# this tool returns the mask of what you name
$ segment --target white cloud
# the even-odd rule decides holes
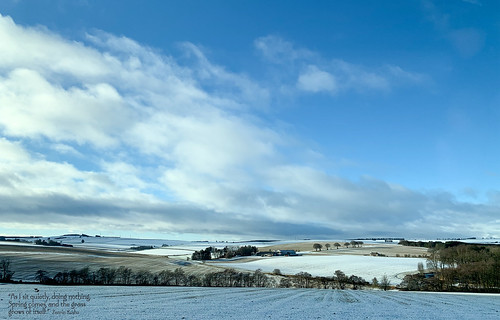
[[[8,194],[13,196],[20,195],[26,196],[33,195],[38,195],[59,194],[74,197],[80,195],[96,197],[110,195],[113,193],[109,182],[104,175],[89,171],[80,171],[71,164],[48,161],[42,158],[32,155],[19,143],[12,142],[3,138],[0,142],[0,148],[2,156],[0,156],[0,176],[7,187],[3,188],[1,194],[3,195]]]
[[[292,43],[285,40],[278,36],[274,35],[270,35],[258,38],[254,41],[254,45],[258,51],[262,54],[265,59],[273,63],[281,64],[285,64],[289,66],[297,60],[307,59],[314,58],[316,54],[306,49],[300,48],[296,48]]]
[[[299,75],[297,82],[297,87],[302,90],[311,92],[316,93],[322,91],[326,91],[331,93],[335,93],[338,89],[338,85],[336,80],[334,76],[327,72],[320,70],[315,66],[308,66],[305,72]]]
[[[331,63],[331,67],[341,75],[343,79],[345,88],[360,91],[367,89],[383,90],[387,90],[395,85],[383,70],[377,72],[375,71],[371,71],[366,68],[340,60],[335,60]]]
[[[407,81],[413,83],[418,83],[422,82],[426,80],[426,76],[422,74],[413,72],[409,72],[405,70],[398,66],[393,65],[389,65],[384,68],[387,69],[388,75],[400,80]]]
[[[406,84],[418,84],[422,81],[423,75],[405,70],[401,66],[392,65],[388,67],[382,66],[375,68],[370,68],[332,57],[323,57],[319,54],[305,49],[297,48],[290,42],[276,36],[269,36],[256,39],[254,45],[266,60],[280,66],[279,71],[275,76],[281,83],[275,84],[283,92],[290,92],[292,87],[304,92],[313,93],[327,92],[334,95],[352,91],[360,92],[373,91],[388,91],[395,87]],[[291,84],[289,79],[294,79],[295,82]]]
[[[0,57],[0,210],[2,217],[0,228],[7,230],[29,219],[32,228],[80,228],[229,234],[293,236],[299,234],[317,235],[374,233],[379,232],[421,234],[436,232],[460,233],[473,215],[477,232],[489,232],[498,205],[478,206],[458,203],[449,195],[443,197],[416,192],[378,180],[365,178],[358,181],[343,179],[294,161],[293,140],[250,112],[259,105],[269,103],[272,91],[244,74],[234,73],[210,61],[199,47],[189,44],[183,46],[195,59],[181,66],[174,57],[167,56],[127,38],[98,32],[87,36],[87,44],[66,40],[43,28],[18,27],[9,17],[0,17],[0,40],[5,51]],[[274,62],[293,61],[293,80],[287,84],[304,91],[337,94],[347,90],[389,90],[397,80],[418,81],[418,76],[394,65],[373,70],[339,60],[324,60],[306,50],[296,49],[290,44],[276,37],[257,39],[256,46]],[[432,227],[422,232],[415,226],[432,221]],[[455,225],[446,222],[451,216]]]
[[[76,156],[83,157],[83,154],[82,154],[73,147],[72,146],[60,143],[55,143],[50,146],[50,148],[62,154],[70,154]]]
[[[29,157],[28,153],[23,149],[19,142],[12,142],[2,137],[0,140],[0,160],[5,163],[13,163],[17,162],[24,161]]]
[[[10,17],[5,17],[0,15],[0,43],[2,43],[2,53],[0,56],[0,70],[13,69],[21,65],[25,68],[35,70],[39,72],[43,71],[45,76],[54,76],[58,74],[88,79],[105,76],[111,72],[108,64],[112,63],[97,51],[87,47],[80,43],[67,41],[55,34],[48,31],[42,27],[32,28],[24,28],[16,25]]]
[[[224,87],[233,103],[237,101],[239,107],[250,105],[256,107],[263,107],[267,105],[270,95],[269,90],[252,81],[246,76],[229,72],[223,67],[211,63],[200,49],[191,43],[183,43],[182,47],[186,50],[187,53],[195,57],[197,65],[193,69],[196,73],[198,81],[206,91],[217,93],[220,88]]]
[[[125,108],[122,100],[116,89],[106,83],[87,85],[83,88],[73,87],[65,89],[59,84],[50,82],[36,71],[23,68],[15,68],[4,78],[0,78],[0,123],[6,134],[21,137],[34,137],[43,136],[58,141],[73,141],[79,143],[89,142],[101,147],[110,146],[117,143],[117,135],[125,128],[130,125],[132,110]]]

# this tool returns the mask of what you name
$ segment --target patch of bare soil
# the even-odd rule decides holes
[[[312,254],[325,255],[369,255],[372,253],[377,253],[392,257],[409,255],[412,257],[424,256],[427,252],[427,248],[403,246],[396,243],[365,244],[360,247],[356,247],[354,248],[350,246],[347,248],[342,246],[337,249],[333,245],[336,241],[331,242],[325,241],[318,241],[314,242],[303,242],[269,246],[260,248],[259,251],[290,250],[294,250],[297,252],[312,252]],[[323,247],[321,251],[316,251],[313,247],[313,243],[320,243]],[[325,243],[329,243],[331,246],[329,250],[326,250]]]

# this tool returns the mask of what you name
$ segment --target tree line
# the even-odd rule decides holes
[[[306,272],[300,272],[294,275],[282,275],[280,271],[276,269],[270,276],[260,269],[250,272],[243,272],[230,269],[206,273],[199,275],[186,273],[183,268],[179,267],[172,271],[167,269],[156,274],[146,270],[134,271],[127,267],[121,266],[117,268],[100,268],[94,271],[88,267],[67,272],[59,272],[53,277],[49,277],[45,271],[37,270],[35,280],[43,284],[62,285],[131,285],[154,286],[185,286],[208,287],[256,287],[289,288],[356,289],[360,289],[371,284],[361,277],[353,275],[348,276],[338,269],[332,277],[314,277]]]
[[[488,245],[468,244],[456,241],[451,241],[444,243],[436,243],[428,244],[429,252],[427,259],[427,273],[422,267],[418,267],[420,273],[406,276],[400,285],[402,289],[411,290],[434,291],[458,291],[481,292],[500,292],[500,247],[496,245]]]
[[[398,244],[405,246],[421,247],[428,248],[435,248],[440,249],[458,245],[463,243],[462,242],[456,241],[448,241],[443,243],[442,241],[418,241],[401,240]]]
[[[226,287],[259,287],[282,288],[308,288],[331,289],[360,289],[373,285],[386,290],[391,286],[385,275],[379,283],[375,277],[372,284],[360,277],[354,275],[348,276],[340,270],[336,270],[331,277],[315,277],[306,272],[300,272],[294,275],[283,275],[279,269],[275,269],[272,273],[266,274],[260,269],[250,272],[245,272],[228,269],[201,274],[188,274],[180,266],[174,270],[166,270],[156,273],[145,270],[135,271],[125,266],[114,268],[102,267],[93,271],[90,267],[59,272],[52,276],[44,270],[38,270],[35,274],[35,280],[41,284],[54,285],[117,285],[166,286]],[[12,279],[13,272],[10,268],[10,261],[5,259],[0,261],[0,282],[16,283]]]
[[[333,245],[337,249],[342,246],[344,246],[347,248],[350,246],[354,247],[353,248],[357,247],[361,247],[364,244],[363,241],[359,241],[351,240],[353,241],[343,243],[343,244],[336,242]],[[322,247],[323,249],[323,245],[319,243],[314,243],[313,245],[313,249],[315,249],[315,251],[321,251]],[[324,246],[326,249],[327,250],[328,250],[333,246],[329,243],[326,243]]]
[[[34,242],[36,245],[51,246],[69,247],[73,247],[74,246],[70,244],[66,244],[55,241],[49,239],[49,241],[44,240],[40,239],[38,239]]]
[[[370,283],[361,277],[354,275],[348,276],[340,270],[336,270],[331,277],[319,276],[313,277],[309,272],[300,272],[294,275],[281,278],[279,283],[279,287],[287,288],[291,287],[298,288],[307,288],[330,289],[351,289],[355,290],[370,286]],[[378,283],[375,277],[375,285],[379,284]]]

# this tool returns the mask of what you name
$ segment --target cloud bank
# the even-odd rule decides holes
[[[270,87],[244,74],[235,73],[210,61],[200,48],[190,43],[181,44],[183,54],[191,59],[183,65],[174,57],[126,38],[100,32],[88,35],[79,42],[66,39],[42,27],[18,26],[10,17],[0,16],[0,135],[0,233],[24,233],[51,230],[86,232],[93,230],[108,233],[153,233],[167,237],[176,234],[246,237],[339,237],[373,235],[439,236],[471,234],[491,235],[500,229],[498,197],[492,196],[490,202],[481,205],[459,202],[449,192],[433,193],[412,190],[371,177],[362,177],[355,181],[326,173],[317,165],[291,160],[310,151],[296,145],[295,139],[258,116],[254,111],[272,103],[277,87],[287,86],[299,94],[316,94],[324,92],[335,95],[351,90],[389,90],[395,86],[395,79],[417,82],[422,78],[397,66],[384,66],[375,70],[336,59],[326,61],[307,49],[296,49],[291,42],[272,36],[256,39],[255,46],[269,63],[293,65],[291,80]]]

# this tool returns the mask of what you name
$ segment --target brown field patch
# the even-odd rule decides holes
[[[184,271],[188,274],[202,274],[223,269],[218,267],[202,263],[187,261],[184,259],[173,259],[162,256],[138,254],[130,252],[118,252],[78,248],[58,247],[33,246],[0,245],[0,259],[6,259],[10,260],[10,269],[15,272],[13,279],[18,280],[33,280],[37,270],[41,269],[47,271],[49,276],[53,276],[58,272],[76,270],[89,266],[93,271],[100,268],[117,268],[121,266],[126,266],[134,271],[145,270],[156,273],[166,270],[173,270],[179,267],[183,267]]]
[[[260,248],[260,251],[287,250],[294,250],[298,252],[307,252],[311,251],[313,254],[344,255],[370,255],[371,252],[376,252],[391,257],[395,257],[398,255],[402,257],[409,254],[411,256],[424,256],[427,252],[427,248],[403,246],[396,243],[388,243],[364,244],[360,247],[353,248],[350,246],[347,248],[343,246],[336,249],[333,245],[336,241],[310,241],[306,242],[302,242],[268,246]],[[317,252],[313,249],[314,242],[323,245],[323,249]],[[331,246],[330,250],[326,250],[325,245],[328,242]]]

